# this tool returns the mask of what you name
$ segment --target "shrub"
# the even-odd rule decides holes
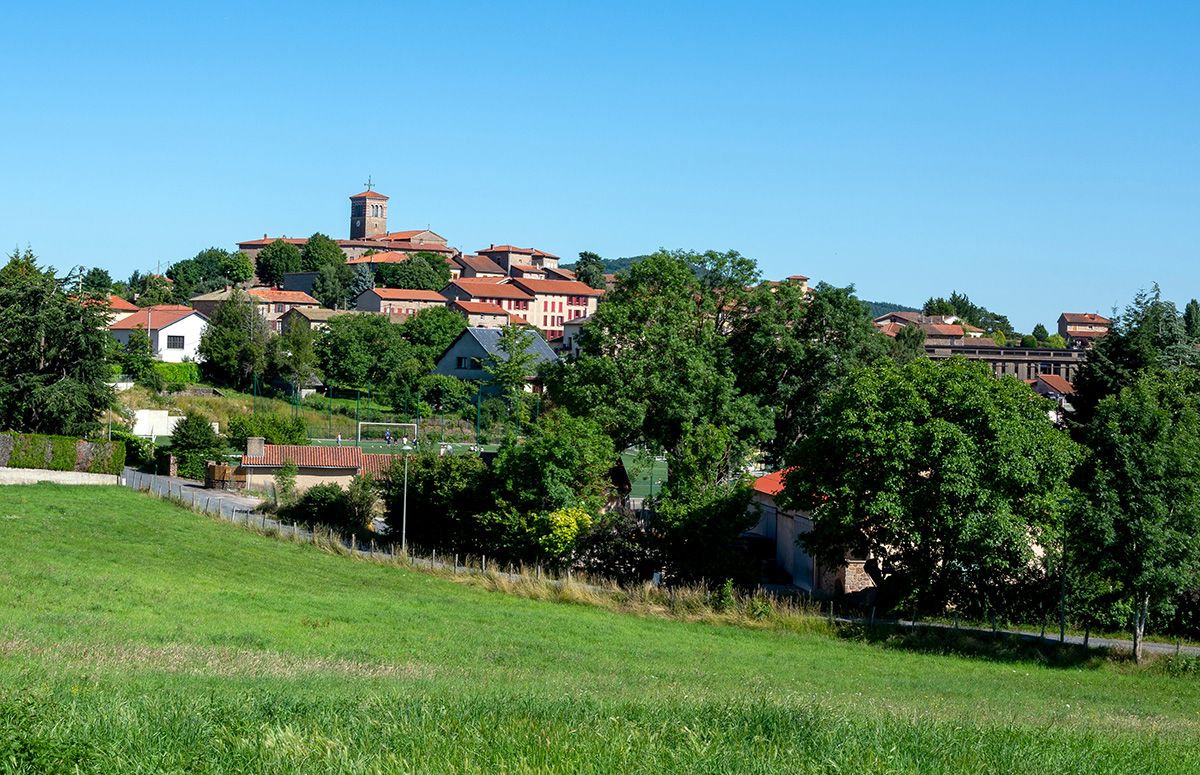
[[[65,471],[82,471],[94,473],[119,474],[124,467],[125,457],[125,447],[122,440],[89,442],[71,437],[10,433],[0,435],[0,466],[19,468]]]
[[[258,414],[238,415],[231,418],[227,427],[228,443],[237,448],[244,448],[248,437],[263,437],[270,444],[307,444],[309,440],[306,425],[300,417],[290,418],[280,414]]]
[[[286,508],[294,502],[296,493],[296,480],[299,470],[297,464],[289,458],[285,460],[274,475],[275,493],[276,504]]]
[[[280,511],[282,518],[309,526],[323,525],[339,532],[356,532],[365,527],[365,521],[359,521],[357,513],[346,491],[333,482],[313,486],[300,495],[294,504]]]
[[[131,466],[140,467],[154,459],[154,448],[150,440],[138,437],[123,429],[113,429],[110,434],[113,442],[122,444],[123,448],[121,453],[122,463],[128,462]]]
[[[160,376],[162,381],[171,385],[186,385],[200,382],[199,366],[193,362],[183,362],[177,363],[155,362],[153,369]]]
[[[78,439],[56,436],[48,437],[50,451],[49,470],[70,471],[75,470],[78,459]]]
[[[211,421],[207,416],[200,413],[193,413],[186,417],[175,426],[170,449],[177,459],[177,474],[182,477],[194,479],[204,479],[206,461],[219,459],[224,451],[224,445],[219,435],[213,430]]]

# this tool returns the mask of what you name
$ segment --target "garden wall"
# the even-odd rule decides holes
[[[33,434],[0,433],[0,467],[82,472],[98,474],[118,475],[123,471],[126,453],[124,443],[120,441],[88,441],[70,437]]]

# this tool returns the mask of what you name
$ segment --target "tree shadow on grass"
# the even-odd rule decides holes
[[[892,649],[917,653],[961,657],[1008,663],[1034,663],[1054,668],[1097,669],[1108,662],[1125,659],[1124,655],[1105,649],[1087,648],[1077,644],[1061,644],[1033,636],[926,626],[907,627],[891,624],[845,623],[838,628],[839,637]]]

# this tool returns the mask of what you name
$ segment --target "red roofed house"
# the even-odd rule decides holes
[[[446,307],[447,298],[437,291],[387,288],[375,288],[366,290],[355,299],[355,309],[362,311],[383,313],[391,315],[413,315],[422,310],[437,307]]]
[[[441,291],[442,295],[451,302],[458,301],[468,301],[490,303],[498,306],[510,313],[516,313],[527,317],[534,299],[532,294],[517,286],[491,278],[458,278]]]
[[[505,282],[525,291],[533,297],[529,312],[526,316],[531,324],[541,329],[551,339],[563,336],[566,321],[589,316],[596,311],[599,298],[603,296],[604,291],[593,288],[577,280],[538,280],[514,277]]]
[[[774,565],[780,578],[805,591],[820,595],[849,594],[872,588],[874,583],[864,570],[865,560],[850,558],[842,567],[824,568],[797,543],[797,538],[813,529],[810,514],[801,510],[787,510],[778,506],[775,499],[783,490],[786,471],[780,471],[757,478],[753,485],[752,509],[757,509],[760,515],[759,523],[742,535],[747,539],[774,545]]]
[[[119,296],[110,294],[106,304],[109,317],[110,324],[120,321],[141,309],[136,305]]]
[[[1107,334],[1112,324],[1111,320],[1094,313],[1069,313],[1063,312],[1058,321],[1058,332],[1070,347],[1081,349],[1091,348],[1095,340]]]
[[[459,277],[466,278],[502,278],[507,276],[506,270],[486,256],[476,255],[459,255],[453,259],[460,267]]]
[[[180,305],[157,305],[137,310],[109,325],[110,334],[122,345],[127,344],[133,331],[139,329],[145,330],[150,339],[152,351],[156,359],[166,362],[199,361],[198,346],[207,324],[207,317],[193,308]]]
[[[319,309],[321,305],[315,298],[301,291],[281,290],[268,287],[253,287],[244,291],[253,303],[257,312],[267,320],[271,331],[278,334],[281,330],[281,322],[284,315],[293,309]],[[233,288],[194,296],[189,300],[193,307],[208,317],[212,317],[218,305],[233,296]]]
[[[485,302],[463,301],[455,301],[450,303],[450,308],[466,317],[468,327],[489,328],[498,328],[513,323],[526,323],[525,319],[510,313],[496,304]]]
[[[237,479],[244,479],[247,487],[267,491],[274,487],[274,478],[283,464],[290,459],[299,469],[296,481],[297,490],[301,492],[317,484],[334,483],[344,487],[348,486],[353,477],[366,472],[378,477],[386,473],[394,458],[390,455],[364,453],[356,446],[332,446],[280,445],[265,444],[263,438],[249,438],[246,453],[242,456],[237,472]]]
[[[523,248],[510,245],[492,245],[486,249],[478,250],[479,254],[487,257],[505,270],[507,274],[512,274],[510,268],[513,264],[529,266],[544,270],[558,269],[559,256],[533,248]]]

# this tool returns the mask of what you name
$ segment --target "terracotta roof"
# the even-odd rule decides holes
[[[952,336],[963,337],[965,332],[960,325],[928,323],[920,326],[927,334],[938,336]]]
[[[532,300],[532,295],[521,288],[514,285],[498,283],[479,278],[460,278],[451,282],[447,288],[455,286],[474,297],[485,298],[502,298],[526,300]]]
[[[1076,339],[1097,338],[1105,336],[1108,332],[1107,330],[1101,331],[1072,331],[1068,329],[1068,333],[1070,337]]]
[[[136,305],[118,296],[110,294],[107,305],[108,309],[118,311],[135,311],[139,309]]]
[[[762,476],[757,478],[753,484],[753,491],[772,497],[776,496],[783,491],[785,476],[790,469],[786,469]]]
[[[1104,317],[1094,313],[1075,313],[1063,312],[1059,319],[1069,323],[1096,324],[1111,324],[1112,321]]]
[[[890,337],[895,337],[905,326],[902,325],[893,321],[889,321],[881,324],[876,324],[876,326],[880,332]]]
[[[245,241],[237,243],[239,247],[244,246],[263,246],[268,245],[276,241],[281,241],[288,244],[299,245],[304,245],[308,240],[304,238],[289,238],[283,237],[271,238],[264,235],[264,238]]]
[[[554,268],[546,267],[545,272],[549,275],[554,275],[561,279],[574,280],[578,276],[571,270],[560,268]]]
[[[345,262],[350,265],[365,264],[375,264],[400,263],[411,259],[411,254],[407,252],[391,251],[385,251],[349,259]]]
[[[446,302],[447,298],[437,291],[410,289],[386,288],[375,288],[363,293],[373,292],[382,299],[389,300],[420,301],[427,301]]]
[[[307,308],[297,307],[288,311],[284,316],[286,318],[292,315],[297,315],[311,322],[326,322],[333,318],[350,315],[374,314],[365,311],[355,310],[337,310],[325,308]]]
[[[445,242],[444,238],[429,229],[417,229],[392,232],[374,236],[374,239],[385,241],[413,241],[413,238],[425,234],[431,234],[439,239],[427,242],[423,241],[417,241],[416,244],[427,244],[440,245],[444,246]]]
[[[604,290],[593,288],[577,280],[544,280],[521,278],[511,278],[511,284],[520,286],[532,293],[565,295],[604,296]]]
[[[877,323],[885,322],[891,318],[898,318],[909,322],[913,324],[919,324],[922,318],[921,313],[917,312],[901,311],[892,311],[879,316],[873,319]]]
[[[320,306],[320,302],[308,294],[301,291],[293,291],[270,288],[249,288],[247,294],[261,300],[272,303],[306,304]]]
[[[311,446],[305,445],[278,445],[266,444],[263,457],[250,457],[244,454],[241,459],[241,466],[255,466],[278,467],[290,458],[298,467],[319,468],[356,469],[361,467],[363,455],[358,447]]]
[[[130,330],[141,328],[149,331],[162,329],[193,313],[205,317],[192,308],[180,305],[157,305],[152,307],[142,308],[121,320],[113,323],[109,326],[109,330]]]
[[[525,248],[509,245],[492,245],[487,249],[483,249],[476,251],[481,254],[498,253],[514,253],[553,258],[557,259],[559,256],[551,253],[532,248]]]
[[[969,324],[963,323],[959,323],[960,327],[967,333],[985,333],[983,329]]]
[[[806,281],[810,279],[808,276],[801,275],[797,274],[798,275],[792,275],[787,277],[786,279],[791,280],[801,280]]]
[[[365,191],[358,194],[351,196],[350,199],[366,198],[387,200],[389,197],[376,191]]]
[[[1075,391],[1073,384],[1061,376],[1053,374],[1039,374],[1038,379],[1054,391],[1063,395],[1072,395]]]
[[[470,314],[481,314],[506,316],[509,313],[501,307],[493,303],[470,301],[456,301],[451,304],[451,308],[457,308]]]
[[[369,248],[384,251],[424,252],[445,253],[455,254],[455,249],[443,244],[434,242],[416,243],[410,241],[398,240],[377,239],[372,238],[359,240],[339,239],[334,241],[342,248]]]
[[[398,458],[396,455],[386,454],[364,453],[362,456],[362,463],[361,470],[377,477],[386,474]]]
[[[509,267],[510,271],[514,269],[523,272],[545,274],[545,270],[540,268],[529,265],[510,263]]]
[[[455,260],[462,265],[472,269],[477,272],[501,275],[505,275],[505,270],[497,264],[491,259],[485,256],[467,255],[459,255]]]

